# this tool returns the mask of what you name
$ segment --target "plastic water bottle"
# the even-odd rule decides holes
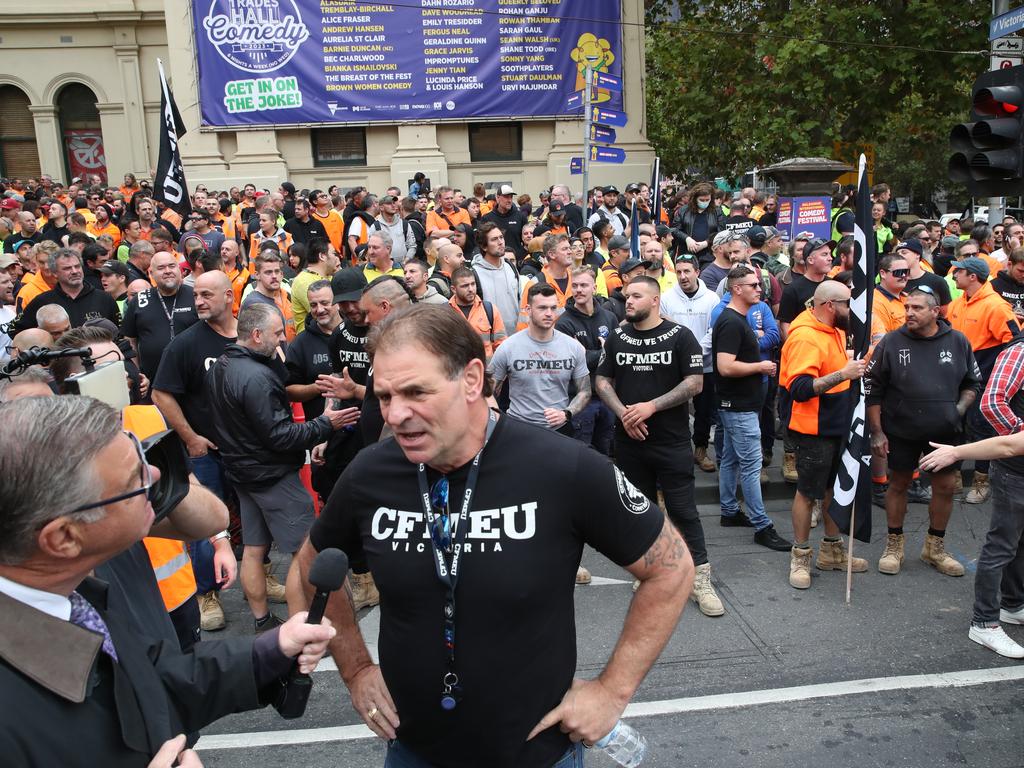
[[[616,764],[625,768],[634,768],[642,763],[647,746],[646,739],[635,729],[620,719],[610,732],[593,745],[605,752]]]

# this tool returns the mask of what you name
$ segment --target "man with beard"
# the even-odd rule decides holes
[[[325,399],[317,383],[320,376],[327,376],[332,372],[330,345],[331,337],[342,321],[338,305],[334,303],[330,280],[320,280],[309,286],[310,321],[288,346],[286,364],[289,376],[286,382],[289,400],[301,402],[306,421],[314,419],[324,411]],[[313,465],[314,489],[317,485],[315,478],[320,465]]]
[[[526,217],[514,206],[513,201],[515,193],[510,185],[505,184],[498,188],[495,198],[495,206],[493,210],[481,218],[481,222],[492,222],[500,229],[504,237],[505,243],[516,251],[517,259],[521,259],[526,251],[524,244],[524,229],[527,223]]]
[[[851,291],[838,281],[825,280],[814,290],[812,307],[795,318],[783,348],[779,368],[779,384],[786,392],[783,415],[795,447],[795,463],[800,467],[792,510],[794,541],[791,556],[789,583],[794,589],[810,588],[812,550],[809,542],[812,506],[815,500],[822,500],[825,535],[815,564],[819,570],[847,570],[847,555],[837,525],[826,512],[840,464],[843,435],[849,432],[852,401],[849,395],[850,381],[861,378],[865,368],[864,360],[850,359],[846,346],[846,331],[849,327]],[[851,565],[854,572],[867,571],[866,559],[854,558]],[[813,241],[806,246],[813,251],[817,247]]]

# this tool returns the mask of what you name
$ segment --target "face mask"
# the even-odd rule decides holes
[[[708,208],[710,201],[704,201],[698,200],[697,203],[698,209],[702,211]]]

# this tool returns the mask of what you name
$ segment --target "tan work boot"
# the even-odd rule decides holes
[[[796,465],[796,457],[794,453],[784,452],[783,469],[783,477],[786,482],[791,483],[796,483],[798,480],[798,475]]]
[[[811,583],[810,565],[813,552],[812,548],[801,548],[793,547],[791,551],[791,558],[789,582],[792,587],[799,589],[808,589]]]
[[[948,576],[963,576],[965,572],[963,565],[956,560],[945,551],[944,544],[944,538],[927,534],[921,554],[921,560],[936,568],[941,573]]]
[[[988,475],[975,471],[973,485],[964,498],[964,502],[970,504],[980,504],[985,502],[989,498],[990,492]]]
[[[694,464],[700,469],[705,472],[714,472],[716,468],[715,462],[708,457],[707,452],[708,450],[706,446],[704,447],[697,447],[694,451]]]
[[[711,583],[711,565],[707,563],[696,567],[696,573],[691,597],[698,605],[700,611],[705,615],[714,617],[723,615],[725,611],[724,607],[714,588]]]
[[[842,540],[837,541],[821,541],[815,565],[819,570],[847,570],[847,551]],[[868,570],[868,564],[866,560],[855,556],[852,560],[852,572],[861,573]]]
[[[214,590],[205,594],[198,594],[198,598],[201,620],[200,626],[202,631],[216,631],[224,629],[226,625],[225,616],[217,594]]]
[[[580,565],[577,571],[575,582],[578,585],[586,585],[590,584],[592,580],[592,576],[588,569]]]
[[[350,581],[352,588],[354,607],[356,611],[366,607],[370,607],[378,605],[379,601],[379,594],[371,573],[358,574],[353,572],[350,577]]]
[[[884,574],[895,575],[899,573],[904,560],[904,551],[905,539],[904,534],[888,534],[885,549],[878,563],[878,571]]]
[[[285,586],[278,581],[272,573],[272,563],[263,563],[266,579],[266,597],[268,602],[279,603],[286,603],[286,591]]]

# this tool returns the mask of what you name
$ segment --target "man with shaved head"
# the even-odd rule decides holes
[[[194,308],[199,321],[174,336],[164,350],[152,386],[152,397],[168,424],[185,443],[190,459],[191,470],[203,485],[223,499],[225,492],[223,465],[213,438],[213,421],[206,384],[207,371],[237,337],[237,322],[232,312],[234,297],[231,280],[223,271],[203,272],[194,283]],[[208,631],[222,629],[225,625],[224,613],[216,594],[216,583],[210,583],[209,574],[215,562],[211,543],[200,541],[192,550],[199,595],[202,629]],[[230,541],[217,539],[216,545],[230,551]],[[155,292],[151,299],[162,302]]]
[[[157,286],[147,287],[126,303],[125,316],[121,332],[130,340],[138,356],[139,366],[148,379],[154,380],[164,350],[171,341],[198,321],[194,301],[193,289],[182,284],[182,275],[177,259],[171,252],[160,251],[154,254],[150,264],[150,273]]]
[[[452,286],[451,277],[455,270],[464,265],[465,258],[462,249],[454,243],[447,242],[438,248],[436,265],[428,284],[434,287],[443,296],[450,299],[452,292]]]
[[[20,354],[34,347],[38,347],[48,349],[53,347],[54,343],[53,337],[45,330],[38,328],[31,328],[20,332],[15,335],[12,340],[12,344],[11,359],[15,358]]]
[[[798,473],[797,488],[792,507],[794,533],[789,582],[796,589],[808,589],[811,581],[810,563],[813,551],[809,542],[812,506],[815,500],[822,500],[825,534],[815,565],[820,570],[847,570],[847,556],[837,525],[826,513],[841,460],[842,436],[849,430],[852,402],[849,396],[850,381],[861,378],[865,369],[865,361],[852,359],[846,347],[846,332],[849,327],[851,293],[847,285],[826,278],[814,291],[811,307],[793,318],[780,361],[779,384],[788,394],[783,415],[795,444]],[[853,558],[853,572],[864,572],[868,563],[861,558]]]

